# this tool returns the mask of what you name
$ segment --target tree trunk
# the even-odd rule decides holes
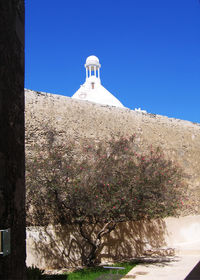
[[[91,248],[88,255],[86,257],[83,251],[83,254],[82,259],[83,265],[90,267],[94,266],[98,264],[97,259],[97,253],[102,244],[102,237],[108,234],[115,229],[116,225],[116,223],[112,221],[111,221],[104,224],[101,229],[96,235],[95,241],[91,236],[88,236],[88,235],[84,229],[84,225],[81,221],[78,225],[79,225],[79,230],[81,235],[85,240],[90,247]]]
[[[6,256],[0,255],[0,279],[7,280],[21,280],[26,279],[25,272],[25,260],[26,256],[25,245],[25,184],[24,175],[25,171],[24,164],[24,0],[0,0],[0,59],[1,63],[0,68],[0,229],[11,228],[11,253]]]

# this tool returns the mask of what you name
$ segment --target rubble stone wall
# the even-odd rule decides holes
[[[32,142],[40,141],[43,136],[44,127],[48,125],[54,128],[62,139],[74,138],[78,142],[84,138],[95,139],[99,140],[109,138],[111,134],[128,136],[136,133],[136,141],[140,148],[144,150],[150,145],[162,147],[166,155],[178,161],[188,175],[186,193],[189,195],[188,208],[182,215],[200,214],[200,124],[153,114],[137,112],[126,108],[119,108],[108,106],[99,105],[91,102],[76,100],[69,97],[26,90],[25,97],[25,104],[26,111],[25,115],[26,123],[26,149],[28,150]]]

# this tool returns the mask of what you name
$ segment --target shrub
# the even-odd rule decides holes
[[[49,141],[44,145],[36,146],[34,152],[34,156],[28,156],[26,170],[27,192],[27,203],[28,223],[36,225],[61,224],[77,224],[81,235],[90,247],[89,253],[82,251],[82,261],[84,265],[90,266],[96,263],[96,254],[101,245],[103,236],[113,231],[119,222],[158,218],[177,215],[176,211],[179,206],[183,188],[183,173],[180,167],[171,160],[167,159],[163,152],[158,148],[149,148],[146,153],[140,153],[136,152],[135,135],[127,138],[112,139],[106,143],[84,143],[81,147],[81,152],[78,158],[74,143],[63,144],[59,144],[54,141]],[[95,229],[91,234],[88,225],[94,225]]]
[[[32,267],[27,267],[26,272],[27,270],[27,279],[30,280],[40,280],[44,271],[45,270],[40,270],[40,269],[34,266],[30,266]]]

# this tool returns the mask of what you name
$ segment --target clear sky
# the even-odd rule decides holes
[[[85,80],[85,70],[84,66],[86,58],[91,55],[96,55],[99,59],[102,66],[101,71],[101,77],[102,85],[118,98],[127,108],[134,109],[140,107],[148,112],[200,123],[200,0],[101,0],[97,1],[87,0],[25,0],[26,12],[26,41],[25,52],[26,56],[25,69],[25,87],[29,89],[64,95],[71,97]]]

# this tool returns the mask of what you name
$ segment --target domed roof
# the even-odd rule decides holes
[[[78,89],[72,97],[77,99],[94,102],[99,104],[112,106],[119,107],[123,108],[124,107],[120,101],[113,95],[101,85],[100,74],[100,69],[101,65],[100,65],[98,57],[91,55],[86,60],[85,69],[86,67],[86,80],[84,84]]]
[[[86,60],[86,66],[91,65],[95,65],[99,66],[99,61],[98,57],[97,57],[93,55],[89,56]]]

